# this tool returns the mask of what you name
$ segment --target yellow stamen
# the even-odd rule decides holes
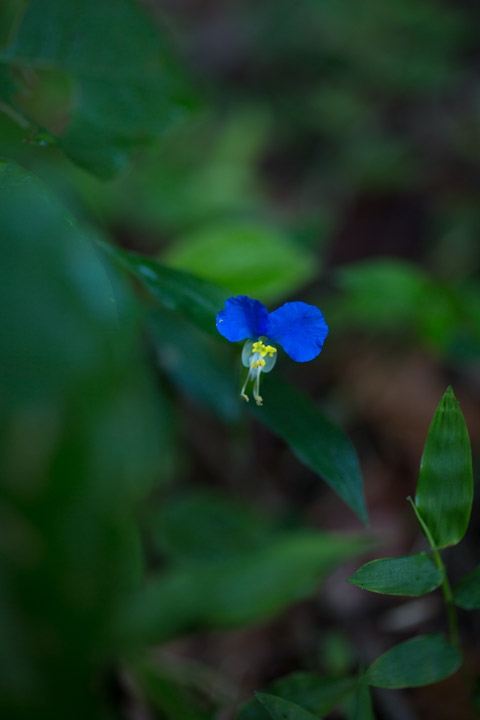
[[[253,343],[252,349],[252,353],[259,353],[263,359],[267,354],[271,357],[277,352],[276,348],[270,345],[266,345],[260,340]]]
[[[269,372],[275,364],[277,349],[271,345],[264,343],[262,339],[254,342],[252,340],[245,344],[242,355],[242,361],[244,366],[248,368],[248,372],[246,376],[240,393],[242,398],[248,402],[248,397],[246,393],[247,386],[251,381],[253,384],[253,396],[256,403],[260,407],[263,403],[263,399],[260,395],[260,380],[262,372]]]

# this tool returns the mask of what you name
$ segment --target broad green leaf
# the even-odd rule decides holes
[[[272,372],[264,381],[262,388],[263,406],[253,410],[257,419],[284,439],[301,461],[321,476],[330,487],[342,498],[364,523],[368,525],[368,514],[365,502],[361,473],[356,453],[347,437],[321,413],[317,406],[306,395],[295,389]]]
[[[10,310],[4,313],[0,327],[0,354],[5,393],[17,399],[34,395],[67,392],[76,372],[78,386],[100,360],[104,348],[94,340],[89,322],[93,322],[108,333],[118,325],[119,298],[95,247],[41,182],[14,163],[0,160],[0,215],[2,231],[2,305]],[[83,322],[72,323],[71,318],[83,293],[85,305]],[[39,270],[43,260],[45,267],[44,275]],[[64,252],[53,262],[58,254],[58,245]],[[22,272],[22,247],[25,258]]]
[[[291,532],[270,539],[262,545],[239,556],[220,561],[168,567],[160,576],[151,578],[132,602],[127,614],[119,620],[134,641],[161,641],[193,629],[243,626],[273,618],[288,607],[313,593],[332,569],[347,559],[363,551],[368,542],[365,538],[332,536],[306,531]]]
[[[426,635],[412,638],[394,647],[379,657],[368,669],[366,673],[366,679],[369,685],[385,688],[394,688],[417,687],[438,682],[450,676],[460,667],[462,659],[458,650],[449,643],[443,635]]]
[[[140,280],[150,292],[166,309],[179,312],[186,318],[204,330],[218,337],[215,322],[216,314],[223,308],[226,297],[226,291],[193,275],[169,268],[155,261],[137,254],[125,251],[104,243],[102,247]]]
[[[184,84],[171,63],[165,40],[153,21],[145,16],[138,3],[127,0],[72,0],[50,0],[47,4],[41,0],[30,0],[18,29],[7,48],[0,53],[0,61],[38,72],[54,68],[68,73],[76,80],[70,115],[64,131],[58,134],[58,142],[74,161],[102,177],[110,177],[124,166],[133,147],[150,143],[170,125],[175,116],[185,111],[190,100],[186,99]]]
[[[453,593],[455,604],[463,608],[470,610],[480,608],[480,565],[463,578],[454,589]]]
[[[266,708],[268,713],[273,720],[319,720],[319,716],[314,715],[300,706],[284,699],[280,697],[264,693],[256,693],[257,700]]]
[[[277,696],[294,703],[300,704],[306,709],[315,715],[322,716],[328,713],[356,688],[356,678],[323,676],[316,673],[302,672],[297,672],[274,681],[267,689],[268,693]],[[237,720],[267,720],[268,716],[265,710],[253,699],[244,704],[237,715]]]
[[[394,595],[420,596],[433,590],[440,586],[443,580],[443,574],[435,565],[431,557],[427,553],[423,552],[417,554],[395,558],[386,558],[373,560],[360,567],[348,581],[361,588],[373,592]]]
[[[451,387],[449,386],[441,400],[429,429],[422,457],[415,499],[415,503],[421,516],[428,528],[437,549],[456,544],[463,538],[468,526],[473,499],[473,475],[470,442],[464,418]]]
[[[161,470],[158,444],[164,439],[158,418],[164,406],[145,367],[138,344],[140,314],[128,287],[100,253],[89,234],[81,229],[40,181],[14,163],[0,162],[0,304],[3,310],[0,326],[1,467],[0,508],[3,541],[0,557],[0,622],[2,630],[0,717],[44,717],[52,708],[55,717],[105,719],[103,696],[107,697],[109,680],[103,668],[113,665],[120,651],[113,619],[120,605],[138,587],[143,570],[141,544],[133,512]]]
[[[239,222],[232,224],[225,223],[206,227],[174,243],[164,256],[165,262],[170,266],[190,272],[231,289],[232,294],[246,294],[252,297],[262,297],[265,301],[285,296],[312,279],[317,271],[315,258],[281,232],[265,225]]]

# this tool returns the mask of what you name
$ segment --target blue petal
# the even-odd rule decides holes
[[[315,306],[301,302],[287,302],[269,315],[270,326],[268,335],[269,339],[280,344],[288,355],[297,362],[305,362],[313,359],[321,352],[324,341],[328,333],[328,327],[320,310]]]
[[[252,338],[267,334],[268,326],[268,313],[266,308],[257,300],[252,299],[244,295],[230,298],[225,301],[225,310],[220,311],[217,315],[216,322],[217,329],[221,335],[231,342]]]

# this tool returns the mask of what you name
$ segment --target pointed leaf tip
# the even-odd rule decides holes
[[[369,523],[360,466],[355,450],[346,435],[323,415],[312,400],[280,378],[269,376],[263,387],[264,404],[260,412],[256,413],[257,419],[285,440],[291,449],[301,461],[319,475],[342,499],[367,527]]]
[[[415,504],[431,534],[436,547],[440,548],[456,544],[463,538],[468,526],[473,499],[473,475],[470,442],[464,418],[452,388],[449,386],[440,401],[429,429],[422,457],[415,499]]]

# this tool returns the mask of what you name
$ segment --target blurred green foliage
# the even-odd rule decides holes
[[[100,717],[100,700],[84,690],[113,663],[116,653],[114,618],[120,603],[141,581],[143,562],[139,535],[132,512],[160,472],[159,455],[164,437],[161,428],[165,406],[142,362],[136,339],[141,314],[126,284],[99,258],[98,251],[43,185],[15,165],[3,162],[0,169],[0,216],[2,221],[1,266],[2,307],[10,309],[1,324],[2,470],[2,602],[1,704],[3,716]]]
[[[33,113],[33,121],[52,133],[68,156],[80,165],[103,177],[110,177],[124,167],[131,147],[151,143],[183,107],[188,106],[186,92],[175,65],[170,64],[164,42],[160,44],[159,34],[137,8],[128,0],[105,0],[101,7],[93,0],[52,1],[46,5],[38,0],[32,0],[27,6],[12,40],[0,57],[13,73],[27,73],[26,84],[33,83],[33,91],[27,101],[26,115]],[[55,122],[41,111],[44,100],[50,101],[57,113],[59,105],[64,116],[61,130],[57,131]],[[44,82],[52,92],[51,69],[59,73],[67,73],[74,86],[65,81],[56,87],[52,97],[42,91]],[[23,113],[22,100],[20,96],[18,108]],[[32,94],[39,102],[32,104]],[[54,86],[59,75],[53,75]],[[40,110],[40,119],[36,115],[36,109]],[[15,104],[16,96],[9,98]]]
[[[187,270],[195,274],[223,285],[235,294],[259,295],[267,300],[285,296],[315,277],[317,272],[315,257],[308,253],[281,233],[267,226],[247,224],[238,221],[229,225],[224,223],[217,226],[208,226],[200,231],[183,238],[169,249],[164,259],[171,266]]]

